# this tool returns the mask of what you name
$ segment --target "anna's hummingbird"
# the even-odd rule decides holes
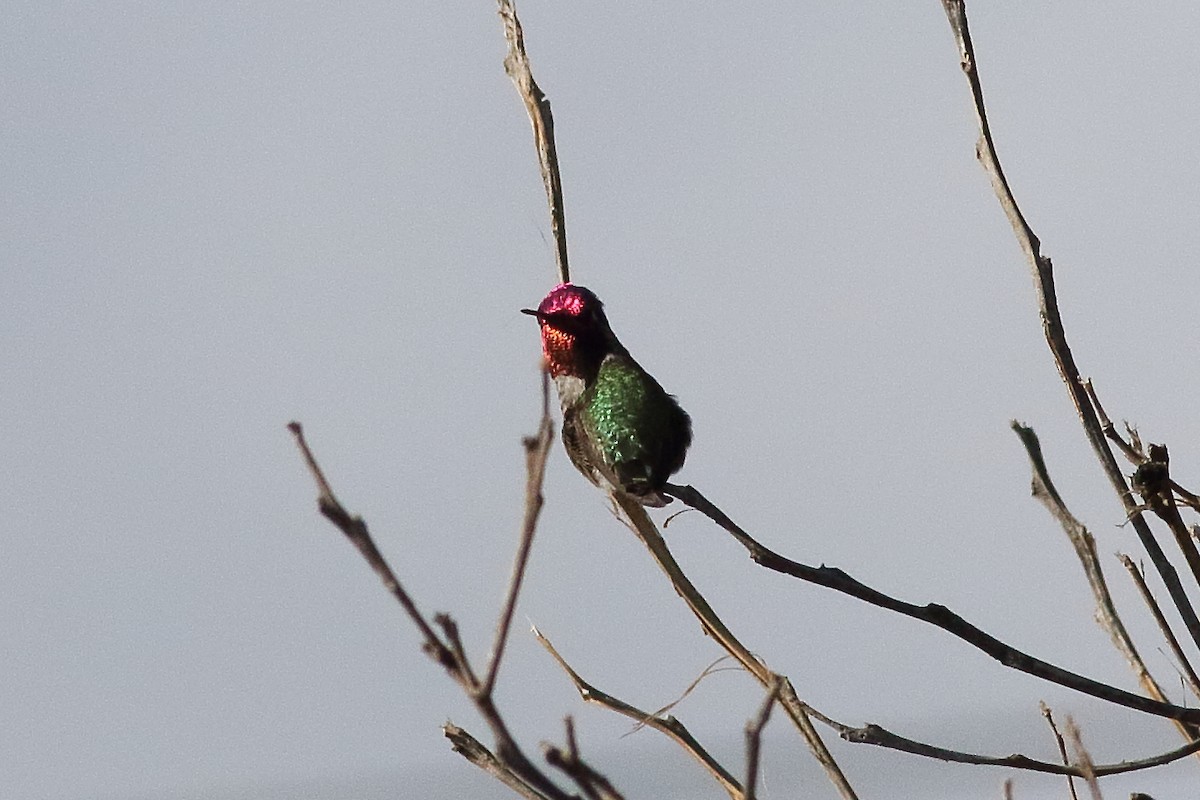
[[[554,288],[535,310],[521,310],[538,318],[546,364],[558,390],[563,413],[563,441],[571,461],[594,485],[620,490],[647,506],[660,507],[672,500],[661,492],[668,477],[682,467],[692,436],[690,418],[670,395],[633,358],[612,331],[599,298],[585,287],[564,283]]]

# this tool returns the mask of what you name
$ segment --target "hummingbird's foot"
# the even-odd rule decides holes
[[[653,491],[644,486],[642,487],[634,487],[626,493],[628,493],[646,507],[661,508],[672,502],[673,498],[664,494],[660,491]]]

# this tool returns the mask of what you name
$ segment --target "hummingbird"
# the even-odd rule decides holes
[[[562,439],[571,462],[594,485],[623,492],[649,507],[661,507],[672,501],[662,491],[668,477],[682,468],[692,437],[690,417],[653,377],[638,364],[612,331],[600,299],[587,288],[564,282],[551,290],[536,309],[521,310],[539,321],[544,358],[559,395],[563,416]]]

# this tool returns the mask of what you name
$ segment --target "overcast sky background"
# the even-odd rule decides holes
[[[505,45],[492,2],[316,4],[7,3],[0,38],[0,337],[0,481],[5,533],[0,568],[0,798],[503,798],[509,794],[450,751],[438,728],[449,718],[489,741],[484,727],[353,548],[315,512],[315,491],[284,425],[298,418],[343,502],[361,515],[422,609],[452,611],[473,654],[483,660],[511,562],[524,482],[520,437],[535,428],[539,402],[537,325],[516,311],[535,304],[555,282],[548,219],[525,111],[502,68]],[[967,88],[940,3],[525,3],[520,8],[535,74],[554,105],[575,279],[600,294],[621,339],[694,416],[695,444],[682,474],[769,546],[809,564],[830,563],[906,601],[943,603],[1014,646],[1097,679],[1134,689],[1131,674],[1092,619],[1091,598],[1064,535],[1029,495],[1026,457],[1007,423],[1014,417],[1035,426],[1066,502],[1096,533],[1114,591],[1161,682],[1187,701],[1112,553],[1136,544],[1087,446],[1043,341],[1027,267],[978,164]],[[973,3],[969,12],[998,149],[1021,205],[1055,263],[1068,336],[1112,415],[1171,445],[1173,474],[1190,487],[1200,482],[1198,337],[1200,8],[1193,4]],[[684,514],[667,531],[678,558],[729,625],[820,711],[965,751],[1056,758],[1037,701],[1078,720],[1098,762],[1142,757],[1179,744],[1174,729],[1014,673],[940,631],[755,567],[735,544],[698,514]],[[497,699],[524,745],[562,738],[562,716],[575,714],[585,754],[633,798],[718,797],[722,792],[669,742],[583,703],[525,629],[533,621],[595,685],[647,709],[667,704],[719,655],[633,538],[555,445],[546,506]],[[1010,774],[1021,800],[1064,797],[1060,778],[947,765],[842,742],[822,731],[862,798],[995,798]],[[727,765],[742,770],[742,727],[762,698],[749,677],[729,670],[710,678],[673,712]],[[765,797],[835,797],[781,716],[772,722],[764,766]],[[1194,795],[1198,765],[1193,760],[1104,784],[1110,800],[1143,789],[1161,799]]]

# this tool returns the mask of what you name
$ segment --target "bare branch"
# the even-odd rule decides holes
[[[553,118],[549,102],[533,77],[523,38],[523,31],[512,0],[499,0],[499,14],[504,24],[508,53],[504,63],[506,71],[516,87],[526,107],[533,130],[541,174],[550,210],[552,231],[555,241],[559,282],[564,283],[570,281],[563,194],[555,144]]]
[[[1040,242],[1020,211],[998,159],[988,121],[974,50],[969,31],[964,0],[942,0],[959,52],[961,67],[969,83],[980,136],[976,145],[976,155],[989,175],[993,189],[1029,262],[1037,294],[1044,335],[1093,451],[1131,520],[1141,543],[1162,579],[1193,640],[1200,646],[1200,620],[1176,572],[1139,512],[1122,472],[1105,440],[1105,436],[1087,393],[1066,338],[1056,296],[1052,262],[1040,252]]]
[[[1013,421],[1011,425],[1025,448],[1032,470],[1032,493],[1061,525],[1076,552],[1096,602],[1098,620],[1108,633],[1116,649],[1123,654],[1147,695],[1161,702],[1168,702],[1168,698],[1150,672],[1116,610],[1096,550],[1094,538],[1082,523],[1072,515],[1050,477],[1036,433],[1030,428]],[[1177,720],[1173,720],[1186,740],[1197,738],[1198,727]]]
[[[463,756],[469,761],[528,800],[549,800],[549,796],[540,792],[525,782],[468,732],[450,722],[442,726],[445,737],[450,740],[452,749]]]
[[[567,749],[564,750],[552,745],[544,745],[545,756],[548,763],[564,772],[574,781],[589,800],[623,800],[623,796],[613,787],[610,781],[583,761],[580,757],[572,719],[568,717],[564,720],[566,729]]]
[[[1069,716],[1066,725],[1067,737],[1070,742],[1076,764],[1090,790],[1093,800],[1103,800],[1097,780],[1098,773],[1089,753],[1082,742],[1080,730]]]
[[[517,600],[526,570],[539,515],[544,503],[542,488],[549,451],[554,437],[553,425],[550,413],[548,372],[542,370],[542,413],[537,435],[523,440],[526,456],[526,467],[527,475],[524,517],[521,534],[506,598],[499,619],[485,679],[479,690],[485,694],[490,694],[494,687]]]
[[[1082,381],[1083,387],[1090,403],[1096,414],[1098,423],[1107,438],[1116,445],[1129,462],[1136,466],[1140,464],[1146,460],[1145,454],[1128,443],[1116,430],[1115,426],[1107,415],[1098,397],[1092,380],[1089,378]]]
[[[1170,648],[1180,669],[1182,670],[1186,683],[1195,697],[1200,698],[1200,679],[1195,672],[1157,602],[1150,591],[1142,572],[1126,554],[1119,554],[1118,558],[1129,574]],[[1200,738],[1200,727],[1190,726],[1183,732],[1190,738]]]
[[[734,777],[693,737],[684,724],[672,716],[663,717],[660,712],[648,713],[597,688],[582,678],[558,652],[549,640],[534,627],[533,634],[569,677],[583,700],[599,705],[634,720],[639,724],[662,732],[674,741],[710,773],[734,800],[743,799],[743,789]]]
[[[879,746],[928,758],[959,763],[1006,767],[1050,774],[1083,777],[1083,773],[1074,766],[1040,761],[1021,754],[998,757],[951,750],[904,737],[873,724],[860,727],[849,726],[831,718],[801,702],[803,712],[835,730],[841,738],[851,743]],[[535,634],[572,680],[583,699],[603,706],[667,734],[710,770],[734,800],[743,798],[743,789],[691,736],[685,727],[674,718],[651,715],[601,691],[581,678],[544,637],[535,630]],[[1167,764],[1200,752],[1200,738],[1171,751],[1142,759],[1126,761],[1095,767],[1096,774],[1102,776],[1131,772]],[[1066,760],[1065,752],[1060,744],[1060,752]]]
[[[779,692],[782,687],[782,680],[778,678],[769,689],[756,717],[746,725],[746,761],[745,800],[755,800],[760,758],[761,741],[762,733],[768,721],[771,710],[778,700]]]
[[[1040,702],[1040,709],[1051,730],[1064,765],[1070,765],[1070,760],[1067,751],[1065,742],[1056,725],[1050,708],[1044,702]],[[1078,796],[1075,789],[1074,780],[1074,776],[1068,774],[1067,778],[1069,791],[1072,800],[1078,800]]]
[[[435,615],[434,621],[442,630],[449,647],[454,655],[462,674],[464,686],[471,692],[478,691],[478,682],[465,650],[457,624],[449,614],[440,613]]]
[[[386,589],[393,595],[416,626],[424,639],[423,650],[454,675],[457,671],[458,661],[451,649],[440,639],[403,588],[372,540],[365,522],[361,517],[349,514],[337,499],[307,444],[301,424],[293,420],[288,426],[318,487],[318,507],[321,513],[343,532],[360,552],[382,581]]]
[[[873,745],[934,759],[958,763],[1007,767],[1042,773],[1085,777],[1080,767],[1036,760],[1021,754],[998,757],[988,756],[947,749],[903,737],[873,723],[862,727],[851,727],[826,717],[813,709],[807,708],[811,715],[838,732],[840,737],[848,742]],[[1143,759],[1124,761],[1113,764],[1096,766],[1094,770],[1097,777],[1136,771],[1171,763],[1200,751],[1200,740],[1195,740],[1173,750]]]
[[[610,494],[613,504],[623,512],[626,522],[648,549],[677,592],[700,622],[706,633],[710,636],[749,672],[765,689],[773,686],[776,680],[782,681],[779,693],[780,703],[835,787],[845,800],[856,800],[856,794],[809,719],[805,706],[799,699],[787,678],[771,671],[763,661],[751,653],[724,624],[680,568],[659,532],[641,504],[632,498],[619,493]]]
[[[1175,493],[1177,486],[1169,476],[1169,449],[1163,444],[1150,444],[1147,449],[1147,459],[1137,467],[1131,479],[1131,485],[1134,491],[1141,495],[1146,506],[1167,525],[1175,538],[1196,583],[1200,586],[1200,554],[1177,508]]]
[[[1189,491],[1173,480],[1171,480],[1171,485],[1175,493],[1178,495],[1177,500],[1187,506],[1195,510],[1200,511],[1200,496]]]
[[[728,670],[741,671],[739,667],[728,666],[724,667],[718,666],[731,659],[730,655],[724,655],[714,661],[703,669],[695,679],[682,691],[680,695],[663,706],[650,713],[655,717],[661,717],[666,714],[690,695],[706,678],[715,673]],[[640,723],[634,727],[634,731],[640,728],[645,723]]]
[[[422,648],[444,667],[465,690],[496,739],[494,759],[524,784],[550,800],[569,800],[572,796],[563,791],[523,753],[494,703],[491,691],[482,691],[468,660],[455,623],[449,615],[438,615],[436,622],[444,629],[446,640],[440,638],[401,585],[369,535],[366,523],[361,517],[352,515],[339,503],[307,444],[300,423],[293,422],[288,425],[318,486],[318,504],[320,511],[352,541],[418,628],[425,640]],[[495,654],[503,650],[504,634],[498,633],[489,679],[494,683],[499,657]],[[535,458],[528,458],[527,465],[537,473],[536,489],[527,489],[527,495],[540,496],[540,475]],[[487,761],[475,748],[460,751],[482,760],[473,762],[483,766]],[[543,382],[543,423],[546,412],[546,388]],[[515,604],[515,589],[510,588],[510,602]],[[514,580],[519,589],[519,576]]]
[[[1130,463],[1139,466],[1148,459],[1141,447],[1141,441],[1131,436],[1132,441],[1128,442],[1117,432],[1115,426],[1109,418],[1100,402],[1090,378],[1083,381],[1085,391],[1095,411],[1102,429],[1109,440],[1114,443]],[[1169,484],[1178,497],[1178,502],[1200,511],[1200,497],[1184,488],[1173,480]]]
[[[938,604],[916,605],[899,600],[861,583],[838,568],[824,566],[814,567],[787,559],[758,542],[693,487],[668,484],[665,491],[704,514],[733,536],[744,547],[755,562],[766,568],[846,594],[874,605],[939,627],[977,648],[1006,666],[1110,702],[1159,716],[1200,724],[1200,709],[1190,709],[1151,699],[1079,675],[1022,652],[977,628],[944,606]]]

